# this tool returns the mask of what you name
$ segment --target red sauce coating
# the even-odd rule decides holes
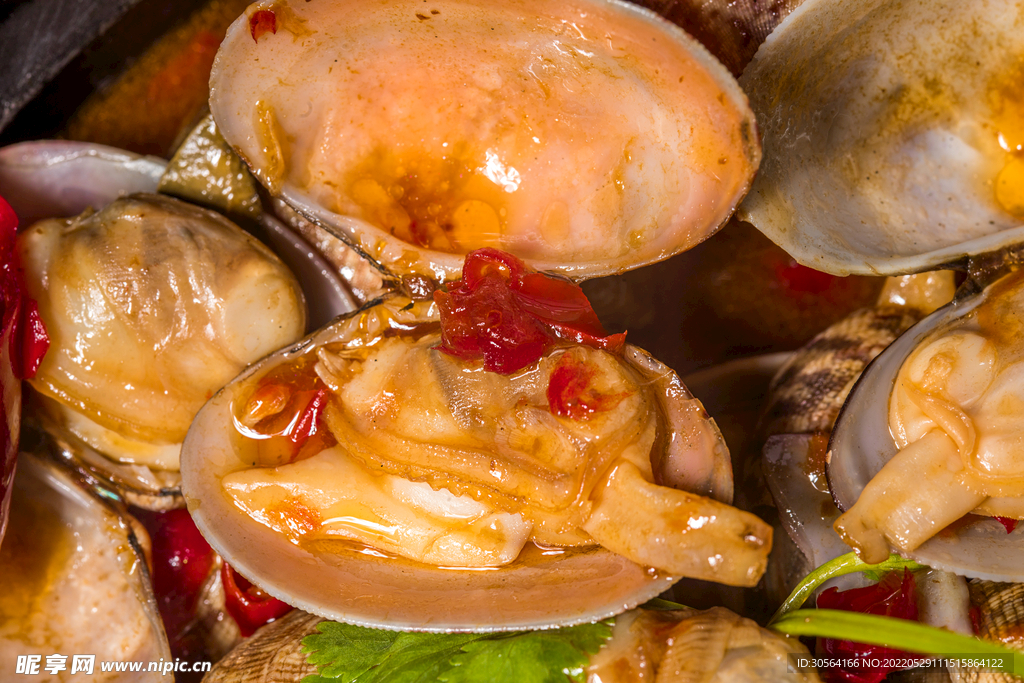
[[[840,592],[835,588],[829,588],[818,596],[816,604],[818,608],[843,610],[869,614],[889,616],[914,621],[918,620],[918,609],[916,601],[914,575],[907,570],[887,574],[876,585]],[[819,651],[831,659],[897,659],[914,657],[907,653],[885,647],[832,639],[819,639]],[[826,680],[853,683],[879,683],[894,669],[870,668],[866,666],[852,669],[830,668],[821,672]]]
[[[249,22],[250,32],[254,40],[258,42],[259,38],[267,33],[276,34],[277,28],[277,19],[275,13],[271,10],[258,10],[249,17]]]
[[[581,288],[573,282],[534,271],[516,257],[492,248],[485,248],[467,254],[463,269],[463,278],[434,293],[434,300],[440,308],[442,339],[438,349],[464,360],[483,360],[485,369],[502,374],[512,374],[538,361],[546,351],[559,344],[574,343],[612,351],[621,351],[626,333],[607,335]]]
[[[0,298],[2,302],[2,335],[10,340],[10,350],[14,373],[17,379],[26,379],[34,376],[49,346],[49,339],[44,325],[39,315],[37,303],[26,296],[22,271],[17,256],[15,246],[18,218],[8,203],[0,196]]]

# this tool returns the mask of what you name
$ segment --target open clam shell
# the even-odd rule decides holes
[[[767,39],[741,77],[763,134],[765,161],[739,213],[805,265],[836,274],[893,274],[918,272],[1024,241],[1024,205],[1019,190],[1021,97],[1019,88],[1024,40],[1018,2],[1004,0],[807,0],[783,21]]]
[[[144,553],[134,529],[142,527],[55,465],[24,451],[19,458],[12,512],[14,521],[0,551],[5,593],[0,616],[0,652],[12,668],[16,655],[87,654],[94,656],[95,675],[99,675],[101,661],[173,661],[150,583]],[[105,681],[163,681],[160,671],[103,675]],[[68,671],[60,675],[60,680],[92,680],[92,673],[70,676],[73,661],[66,661]]]
[[[599,546],[558,547],[528,543],[510,564],[461,569],[432,566],[356,545],[340,547],[319,539],[307,542],[301,534],[331,528],[345,515],[365,515],[352,505],[330,503],[313,511],[305,496],[335,495],[312,479],[313,493],[306,493],[305,479],[285,479],[284,467],[250,479],[249,474],[265,452],[241,443],[239,410],[249,410],[261,378],[292,377],[306,360],[326,363],[321,353],[350,353],[364,347],[363,333],[387,340],[386,327],[375,332],[377,316],[409,315],[395,323],[401,329],[424,313],[401,305],[403,301],[369,306],[250,368],[211,400],[195,418],[182,450],[183,493],[198,528],[225,560],[268,593],[306,611],[350,623],[381,628],[435,631],[491,631],[562,626],[605,618],[642,603],[669,588],[679,577],[643,566]],[[732,483],[727,454],[716,427],[671,371],[639,350],[628,346],[621,361],[644,385],[654,403],[659,433],[643,453],[665,480],[723,501],[731,499]],[[715,572],[728,572],[744,585],[752,585],[763,570],[769,530],[751,515],[733,510],[750,527],[736,528],[735,554],[723,547],[711,552],[703,578],[714,578]],[[434,457],[461,461],[477,451],[444,445],[454,436],[417,435]],[[439,410],[437,420],[491,420],[466,408],[453,409],[429,394],[422,398],[430,415]],[[248,494],[279,486],[286,496],[248,513]],[[504,452],[494,446],[489,475],[499,482],[516,473],[502,475]],[[298,514],[311,521],[297,538],[284,533]],[[356,377],[392,373],[383,354],[383,366],[356,370]],[[227,477],[245,473],[244,482],[225,489]],[[455,403],[473,405],[477,398],[458,393]],[[351,454],[365,447],[347,441]],[[396,524],[384,515],[377,524]],[[408,343],[428,346],[431,338]],[[374,419],[374,432],[386,428]],[[279,509],[284,528],[275,525]],[[755,554],[762,560],[745,565]],[[673,463],[686,463],[677,472]],[[694,548],[695,558],[705,551]]]
[[[904,363],[932,333],[969,314],[986,301],[986,291],[952,303],[938,310],[908,330],[873,360],[852,390],[838,418],[830,440],[826,466],[829,485],[836,503],[844,511],[852,507],[868,483],[898,451],[890,429],[890,398],[894,390],[897,376]],[[1021,542],[1021,528],[1010,534],[995,519],[980,519],[971,523],[954,525],[929,539],[912,552],[901,553],[931,567],[965,576],[998,581],[1024,582],[1024,546]]]
[[[271,192],[396,275],[415,274],[441,280],[458,278],[466,252],[488,245],[513,253],[536,268],[582,278],[602,276],[662,260],[701,241],[725,222],[746,190],[761,157],[753,120],[742,92],[728,71],[682,30],[649,11],[619,0],[523,1],[504,3],[439,1],[429,6],[407,0],[401,2],[255,3],[231,26],[219,51],[211,79],[211,111],[223,135]]]
[[[40,141],[19,144],[0,149],[0,192],[18,213],[24,230],[40,219],[75,216],[90,208],[98,209],[128,194],[155,192],[166,165],[164,161],[99,145],[62,141]],[[180,475],[175,471],[117,462],[66,429],[53,413],[36,410],[28,421],[31,426],[49,432],[47,447],[52,454],[62,458],[109,490],[123,496],[133,504],[152,509],[175,507],[181,504],[179,489]],[[317,299],[319,317],[310,324],[320,325],[340,313],[355,308],[351,297],[331,268],[300,238],[268,214],[260,221],[270,241],[300,275],[300,281],[306,292]]]

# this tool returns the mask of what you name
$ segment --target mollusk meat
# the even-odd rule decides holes
[[[32,385],[77,437],[116,460],[176,471],[179,446],[195,413],[210,395],[252,361],[298,338],[305,328],[303,296],[293,276],[268,249],[217,214],[160,195],[133,195],[71,220],[53,219],[37,223],[18,236],[30,294],[37,300],[53,344]]]
[[[1018,519],[1024,517],[1021,483],[1024,479],[1024,456],[1020,450],[1021,396],[1020,310],[1024,310],[1024,275],[1018,272],[1000,278],[977,295],[944,307],[915,326],[881,354],[865,373],[845,405],[832,438],[827,472],[834,496],[845,513],[836,523],[836,530],[870,562],[889,552],[889,545],[923,563],[963,575],[1001,581],[1024,581],[1024,561],[1017,531],[1009,535],[997,520],[966,517],[969,513]]]
[[[504,630],[581,622],[610,615],[658,594],[683,574],[738,585],[753,585],[763,573],[771,532],[760,520],[714,499],[732,499],[728,452],[717,429],[670,370],[632,346],[618,354],[578,344],[560,345],[520,372],[508,376],[485,371],[479,361],[464,361],[436,348],[441,340],[436,305],[394,296],[344,319],[258,365],[223,390],[196,417],[182,451],[183,492],[199,528],[225,559],[271,594],[308,611],[349,622],[386,628]],[[550,391],[554,374],[567,367],[577,369],[591,408],[584,417],[556,413]],[[573,578],[573,590],[553,592],[553,571]],[[392,607],[402,601],[401,617]]]
[[[484,245],[503,249],[544,270],[591,278],[658,261],[700,242],[725,222],[748,187],[760,157],[753,120],[741,90],[723,66],[678,28],[650,12],[627,3],[598,0],[553,3],[540,0],[495,3],[438,1],[426,8],[416,1],[309,3],[282,1],[256,3],[229,29],[211,75],[211,110],[221,132],[267,188],[306,216],[357,247],[389,271],[443,280],[459,277],[463,255]],[[263,30],[259,18],[273,16],[273,31]]]
[[[875,306],[857,311],[820,334],[794,354],[773,380],[762,424],[768,437],[761,452],[765,481],[778,508],[781,522],[798,549],[789,552],[804,557],[780,556],[773,569],[787,569],[795,563],[803,565],[803,569],[783,576],[783,583],[801,580],[811,569],[849,551],[832,527],[840,512],[834,505],[826,476],[826,459],[829,437],[842,406],[865,366],[901,334],[952,297],[954,292],[952,272],[940,271],[913,275],[888,278]],[[786,585],[782,595],[788,595],[794,586]]]
[[[805,265],[832,273],[891,274],[919,272],[1024,241],[1024,140],[1021,123],[1024,112],[1024,20],[1019,3],[1008,0],[808,0],[790,14],[767,39],[741,77],[764,136],[765,161],[739,213]]]
[[[758,626],[754,621],[741,617],[720,606],[703,611],[687,609],[665,611],[633,610],[617,618],[612,637],[592,659],[587,669],[587,683],[628,683],[649,681],[653,683],[691,683],[697,681],[741,681],[749,683],[815,683],[820,680],[814,667],[793,668],[792,658],[810,655],[798,639],[783,636]]]
[[[0,148],[0,188],[27,228],[37,221],[92,212],[130,194],[155,192],[167,170],[164,161],[98,145],[65,141],[37,141]],[[161,260],[152,247],[136,264],[124,247],[146,250],[139,239],[132,244],[99,243],[95,240],[84,246],[85,259],[51,278],[57,284],[85,268],[85,263],[102,264],[97,278],[87,277],[87,290],[96,294],[94,300],[71,294],[64,299],[91,307],[78,314],[66,309],[59,316],[76,325],[63,335],[93,335],[103,325],[124,333],[113,342],[126,345],[111,352],[96,336],[89,341],[90,350],[108,351],[104,364],[119,370],[122,350],[145,355],[144,339],[132,337],[132,330],[185,329],[204,334],[194,323],[223,317],[216,298],[226,292],[206,289],[216,295],[205,302],[214,308],[205,310],[193,302],[183,302],[178,311],[188,314],[176,321],[154,319],[154,312],[174,312],[174,283],[146,277],[138,266],[144,260]],[[50,451],[133,504],[156,510],[181,505],[176,444],[149,444],[104,427],[67,405],[35,395],[29,397],[36,405],[27,422],[31,429],[47,431]],[[263,353],[297,338],[302,332],[301,294],[275,257],[241,231],[214,214],[162,197],[157,206],[174,207],[169,214],[163,209],[152,209],[170,216],[176,227],[155,241],[173,255],[156,269],[183,274],[202,265],[189,263],[186,254],[203,253],[203,246],[191,239],[192,232],[220,234],[238,257],[249,252],[251,262],[269,258],[269,273],[279,271],[289,297],[298,307],[291,313],[291,335],[268,344]],[[288,262],[303,265],[304,277],[328,272],[327,264],[309,255],[310,248],[266,213],[259,222]],[[336,281],[306,277],[301,282],[318,302],[319,324],[353,306]],[[45,243],[50,252],[21,255],[38,268],[49,265],[73,242],[83,242],[81,235],[59,235],[51,229],[45,240],[35,239],[38,247]],[[179,171],[174,190],[187,190],[208,200],[230,180],[194,173],[187,178]],[[98,378],[90,370],[92,383],[114,384],[114,394],[139,393],[144,389],[115,375]],[[163,307],[127,308],[133,292],[163,293]],[[66,394],[88,404],[95,401],[88,387],[69,387]],[[135,237],[157,229],[158,221],[136,226]],[[226,279],[222,275],[194,282],[200,288]],[[128,368],[129,373],[145,372],[146,363]],[[164,371],[164,378],[172,383],[180,373]],[[153,343],[175,346],[172,339],[157,338]],[[122,235],[132,236],[132,227],[122,224]],[[201,224],[193,229],[188,222],[199,216]],[[168,365],[157,360],[150,364],[154,369]],[[68,349],[55,351],[67,361]],[[114,416],[131,408],[116,406]],[[68,428],[71,421],[78,426],[77,434]],[[217,347],[217,340],[207,340],[207,347]],[[207,186],[194,187],[200,176]],[[149,318],[132,317],[145,310]],[[44,287],[43,281],[32,284],[37,289]],[[138,464],[147,459],[155,466]],[[174,469],[157,469],[161,463]],[[110,259],[102,250],[111,249]],[[270,301],[271,308],[282,303]]]
[[[28,654],[89,653],[100,661],[173,661],[152,591],[135,522],[81,486],[78,482],[53,465],[24,452],[19,457],[10,527],[0,549],[0,571],[5,590],[0,603],[0,656],[12,666],[17,657]],[[43,672],[40,680],[68,682],[102,681],[106,683],[151,682],[165,680],[160,672],[125,673],[95,671],[72,673],[70,661],[61,672]]]

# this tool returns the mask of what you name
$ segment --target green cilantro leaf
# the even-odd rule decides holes
[[[333,622],[323,622],[317,626],[317,632],[303,639],[303,651],[307,656],[307,661],[311,664],[317,665],[320,675],[327,678],[340,678],[343,683],[349,683],[378,663],[379,658],[390,649],[400,634],[396,632],[365,628]],[[344,657],[338,657],[337,653],[344,653]]]
[[[498,635],[476,641],[463,646],[462,651],[451,659],[452,669],[441,675],[440,680],[446,683],[490,683],[496,681],[550,683],[566,683],[567,678],[581,683],[585,680],[584,671],[590,658],[611,635],[610,623],[598,623],[545,631]]]
[[[317,630],[302,641],[307,660],[318,667],[318,674],[305,677],[303,683],[500,683],[584,681],[583,671],[589,659],[611,635],[611,621],[547,631],[503,633],[428,634],[384,631],[324,621]]]

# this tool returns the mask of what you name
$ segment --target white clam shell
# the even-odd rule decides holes
[[[19,217],[22,230],[40,219],[76,216],[90,207],[98,209],[120,197],[139,192],[155,192],[167,164],[163,159],[139,155],[112,147],[83,142],[44,140],[16,144],[0,149],[0,193],[11,205]],[[354,300],[332,267],[302,239],[271,215],[263,214],[261,221],[273,249],[297,276],[309,303],[308,329],[316,329],[335,317],[356,307]]]
[[[494,246],[515,254],[536,268],[582,278],[607,275],[661,260],[698,243],[724,223],[746,190],[760,157],[753,119],[742,92],[728,71],[682,30],[649,11],[619,0],[525,1],[497,3],[397,1],[255,4],[231,26],[219,51],[211,78],[211,111],[223,135],[263,183],[301,213],[399,275],[412,273],[441,280],[459,278],[464,253],[479,246]],[[439,214],[412,208],[414,194],[442,208],[438,221],[456,226],[444,229],[457,244],[452,252],[403,240],[395,231],[406,209],[420,226]],[[485,231],[478,222],[464,234],[457,223],[472,207],[506,225]],[[268,9],[276,14],[276,32],[253,36],[249,16]],[[399,195],[391,184],[422,175]],[[440,189],[448,172],[454,189]]]
[[[590,622],[606,618],[643,603],[668,589],[679,578],[645,568],[602,548],[542,554],[531,547],[511,568],[464,570],[440,568],[367,554],[328,554],[309,552],[256,522],[240,511],[222,489],[221,476],[244,467],[234,446],[232,405],[246,390],[246,377],[265,371],[268,363],[283,362],[289,354],[300,353],[318,337],[329,338],[329,328],[289,350],[253,366],[214,397],[196,416],[182,450],[182,486],[191,515],[204,536],[229,564],[270,594],[308,612],[357,625],[400,630],[445,631],[498,631],[544,628]]]
[[[310,348],[339,342],[352,327],[343,320],[251,367],[208,402],[194,420],[182,450],[182,488],[189,510],[203,535],[228,563],[268,593],[306,611],[340,621],[377,628],[431,631],[502,631],[572,625],[609,617],[647,601],[671,587],[679,578],[644,567],[601,547],[540,550],[530,543],[516,561],[506,567],[477,569],[439,568],[369,552],[332,553],[300,546],[248,516],[224,490],[222,480],[227,475],[253,466],[237,445],[233,407],[251,394],[251,381],[273,370],[275,366],[311,352]],[[679,486],[724,500],[732,499],[732,479],[726,450],[698,445],[708,440],[720,444],[717,427],[705,417],[696,425],[690,393],[667,368],[634,347],[627,347],[624,360],[639,374],[650,379],[665,419],[665,457],[685,460],[692,472],[678,472]],[[673,468],[661,465],[666,477]]]
[[[1007,157],[997,135],[1004,131],[990,90],[999,79],[1012,78],[1024,45],[1018,2],[1003,0],[808,0],[785,19],[768,38],[740,78],[760,123],[765,153],[759,175],[738,212],[803,264],[835,274],[896,274],[929,270],[946,263],[1024,241],[1024,224],[997,205],[994,183]]]
[[[90,208],[99,208],[125,195],[142,192],[155,192],[166,165],[164,160],[91,143],[52,140],[21,143],[0,148],[0,193],[11,205],[19,217],[22,230],[40,219],[75,216]],[[49,447],[58,455],[100,482],[103,486],[124,496],[133,504],[152,509],[162,509],[181,505],[177,473],[154,472],[144,467],[116,463],[69,434],[55,434]],[[336,272],[302,239],[270,215],[264,213],[261,223],[275,251],[296,274],[310,304],[308,323],[311,329],[323,325],[336,316],[355,308],[354,300]],[[42,426],[50,431],[61,430],[44,416],[39,416]]]
[[[847,510],[855,503],[866,485],[898,451],[889,429],[889,402],[897,374],[904,362],[926,337],[937,328],[971,311],[984,300],[984,296],[974,296],[966,300],[952,303],[936,311],[899,337],[868,366],[848,397],[831,436],[826,471],[833,496],[840,509]],[[934,568],[965,576],[996,581],[1024,582],[1024,525],[1009,534],[997,520],[986,519],[957,528],[955,532],[936,535],[912,552],[902,554]]]
[[[14,561],[5,565],[4,580],[7,610],[0,619],[0,652],[13,668],[15,655],[61,653],[68,657],[62,680],[83,680],[83,675],[64,679],[72,665],[71,654],[94,654],[95,675],[100,676],[100,664],[105,661],[174,661],[150,583],[144,553],[134,531],[137,523],[85,488],[59,467],[22,451],[17,466],[13,507],[24,510],[21,522],[29,525],[30,538],[18,538],[19,529],[10,528],[4,544],[33,544]],[[120,683],[155,683],[165,680],[160,671],[135,673],[104,674],[102,679]],[[26,569],[44,568],[48,576],[16,575]],[[13,545],[9,552],[25,546]]]

